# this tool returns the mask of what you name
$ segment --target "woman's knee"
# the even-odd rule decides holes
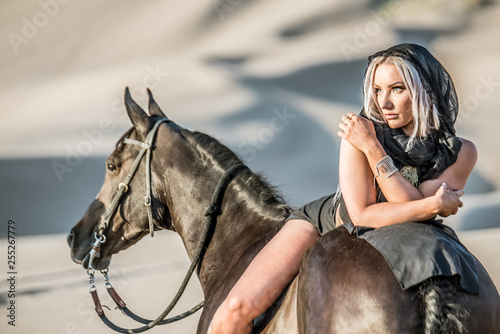
[[[248,302],[248,299],[244,298],[238,294],[233,296],[229,295],[225,302],[225,311],[226,315],[234,320],[239,320],[244,321],[249,320],[246,318],[250,318],[251,308]]]
[[[228,296],[224,302],[221,305],[215,314],[210,325],[212,331],[208,333],[250,333],[252,328],[253,319],[250,314],[249,310],[249,306],[245,300],[239,296]]]
[[[285,225],[282,230],[284,237],[289,241],[292,237],[295,241],[299,242],[299,246],[302,246],[308,248],[317,241],[320,237],[319,232],[315,226],[308,222],[304,220],[297,219],[293,219],[288,221]],[[288,243],[295,244],[290,242]]]

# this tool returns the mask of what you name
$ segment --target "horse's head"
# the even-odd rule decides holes
[[[82,218],[72,229],[68,235],[67,240],[70,247],[72,260],[87,269],[91,256],[91,250],[97,237],[104,235],[107,240],[94,250],[95,256],[91,264],[96,269],[104,269],[109,265],[112,255],[132,245],[144,236],[151,232],[151,229],[170,228],[170,214],[165,199],[154,184],[149,183],[149,188],[153,190],[148,199],[147,195],[148,180],[145,173],[149,173],[154,180],[158,180],[156,173],[147,166],[147,150],[141,151],[148,140],[153,144],[156,133],[151,135],[152,129],[156,129],[155,125],[159,120],[168,121],[154,100],[149,90],[149,117],[144,111],[131,97],[127,88],[125,94],[125,104],[127,112],[133,126],[118,142],[115,149],[106,160],[106,173],[103,185],[96,198],[91,204]],[[146,153],[143,157],[138,157],[142,153]]]
[[[106,174],[102,188],[81,219],[70,232],[67,239],[73,260],[85,268],[104,269],[109,265],[112,255],[133,245],[143,237],[157,229],[171,229],[179,233],[190,256],[194,255],[199,238],[202,234],[205,210],[224,173],[243,162],[231,150],[213,138],[200,132],[192,132],[179,126],[165,117],[149,91],[149,115],[133,101],[127,88],[125,95],[125,106],[133,127],[123,135],[106,162]],[[250,227],[259,233],[279,225],[289,214],[289,208],[269,184],[248,169],[244,169],[225,191],[223,205],[224,215],[219,216],[218,227],[237,219],[240,223],[230,228],[219,228],[216,241],[211,242],[211,250],[221,249],[238,235],[246,235],[235,239],[254,244],[256,236],[246,232]],[[258,224],[252,219],[247,219],[247,215],[258,215]],[[105,242],[101,244],[95,241],[105,238]],[[246,219],[248,225],[241,224]]]

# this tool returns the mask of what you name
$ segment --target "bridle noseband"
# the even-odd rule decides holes
[[[204,306],[204,301],[180,315],[168,319],[164,319],[177,303],[185,289],[196,267],[200,265],[209,235],[216,221],[216,217],[221,214],[221,205],[224,192],[233,177],[246,166],[239,164],[227,169],[219,181],[212,197],[210,205],[206,207],[203,214],[206,218],[206,223],[199,244],[184,280],[175,297],[163,312],[154,320],[149,320],[138,316],[128,309],[125,303],[111,285],[108,274],[109,268],[100,271],[103,275],[108,293],[121,311],[134,320],[147,325],[134,329],[127,329],[119,327],[110,321],[105,315],[100,302],[94,282],[95,269],[92,265],[95,258],[99,256],[100,247],[106,240],[105,232],[109,226],[109,222],[129,187],[130,182],[138,168],[144,154],[146,154],[146,194],[144,198],[144,204],[147,209],[150,235],[154,237],[154,227],[159,225],[153,220],[151,204],[151,153],[155,136],[161,123],[170,121],[165,118],[157,121],[148,133],[144,142],[128,138],[123,139],[123,144],[132,144],[142,148],[135,160],[124,182],[120,183],[109,208],[98,225],[95,234],[95,241],[89,253],[89,262],[87,272],[90,284],[89,291],[92,296],[97,314],[108,327],[120,333],[139,333],[150,329],[157,325],[164,325],[184,318],[196,312]]]

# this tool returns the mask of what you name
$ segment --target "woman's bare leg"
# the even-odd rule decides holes
[[[268,309],[280,295],[298,272],[301,260],[305,251],[311,247],[319,238],[319,234],[316,228],[307,221],[299,220],[290,220],[260,252],[254,259],[214,315],[211,326],[213,334],[239,334],[251,332],[254,319]]]

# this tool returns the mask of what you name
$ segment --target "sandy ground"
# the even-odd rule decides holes
[[[16,304],[16,327],[9,326],[4,319],[0,324],[0,332],[5,333],[107,333],[106,328],[95,314],[88,288],[87,277],[84,270],[69,259],[64,234],[55,234],[50,236],[40,236],[22,237],[17,240],[18,258]],[[154,238],[146,238],[130,249],[116,255],[113,259],[110,271],[111,282],[132,311],[146,318],[153,318],[160,314],[172,299],[181,283],[189,266],[189,261],[179,237],[174,232],[162,232],[156,234]],[[475,231],[460,232],[459,236],[463,242],[486,267],[496,286],[500,286],[500,268],[497,264],[500,251],[500,228]],[[173,312],[176,316],[204,300],[197,278],[192,278],[186,291]],[[96,280],[103,305],[109,306],[112,310],[104,310],[111,320],[124,327],[136,326],[115,309],[113,303],[106,294],[102,276],[98,275]],[[189,318],[173,324],[153,329],[152,333],[171,333],[186,334],[195,332],[199,313]],[[10,288],[3,279],[0,285],[0,303],[3,310],[6,305],[7,293]],[[2,261],[1,272],[7,272],[5,265]],[[6,248],[5,240],[0,243],[2,249]]]
[[[0,332],[5,333],[103,333],[110,332],[96,315],[88,288],[87,276],[84,270],[69,259],[64,234],[56,234],[49,236],[20,237],[17,241],[18,255],[16,295],[15,299],[8,298],[16,301],[16,326],[12,327],[4,321],[0,321]],[[182,281],[189,266],[189,260],[182,247],[182,243],[175,233],[158,233],[154,239],[149,238],[144,240],[131,252],[120,254],[114,258],[110,273],[111,282],[132,311],[146,318],[154,318],[163,311],[175,294]],[[118,311],[114,310],[114,306],[105,289],[102,277],[99,273],[96,280],[102,303],[113,310],[105,309],[108,317],[122,327],[134,328],[139,326],[129,320]],[[193,278],[178,305],[173,311],[172,316],[184,312],[204,299],[197,279]],[[167,333],[195,333],[199,313],[187,320],[169,325]],[[0,288],[2,310],[5,308],[9,287],[3,279]],[[162,329],[152,331],[158,333],[165,332],[165,325]],[[2,241],[1,246],[6,249],[6,243]],[[2,270],[6,269],[2,262]]]
[[[97,1],[29,0],[0,2],[0,63],[0,206],[1,236],[6,236],[8,219],[15,219],[18,238],[18,325],[15,329],[0,321],[1,333],[73,333],[104,332],[91,313],[84,270],[71,263],[63,235],[76,223],[101,186],[104,173],[104,161],[123,132],[130,126],[122,104],[124,86],[129,86],[136,100],[146,106],[145,88],[150,87],[167,115],[184,127],[209,133],[237,152],[252,169],[262,172],[284,195],[290,204],[297,206],[334,191],[337,180],[338,150],[337,123],[342,114],[359,111],[361,104],[361,84],[367,55],[400,42],[417,42],[426,46],[439,58],[454,78],[462,107],[457,124],[458,134],[475,142],[479,152],[479,161],[466,187],[465,207],[446,221],[458,230],[463,241],[483,263],[498,286],[500,278],[500,264],[492,257],[500,251],[500,166],[498,116],[500,77],[500,43],[500,6],[497,1],[364,0],[342,1],[321,0],[189,1]],[[164,307],[188,264],[178,238],[170,232],[145,241],[115,258],[113,265],[128,301],[141,312],[153,316]],[[181,308],[189,308],[202,298],[195,279]],[[189,320],[168,331],[176,333],[194,333],[195,320]],[[8,301],[6,279],[0,286],[0,307]],[[142,259],[160,248],[162,255]],[[6,253],[6,239],[0,239],[1,247]],[[6,261],[1,261],[3,274],[7,272]]]

